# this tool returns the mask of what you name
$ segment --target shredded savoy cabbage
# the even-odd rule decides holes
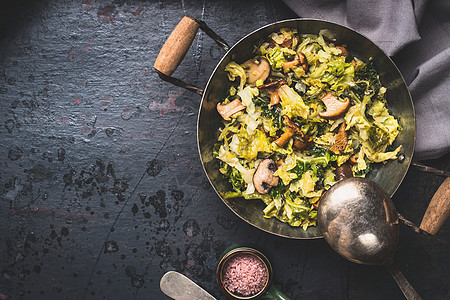
[[[372,60],[364,62],[350,54],[345,45],[335,45],[329,38],[328,32],[322,31],[317,35],[298,33],[296,29],[284,28],[274,33],[259,45],[255,45],[255,62],[269,62],[270,75],[257,78],[254,83],[252,77],[258,76],[247,63],[230,62],[225,69],[230,80],[228,94],[218,105],[218,111],[224,118],[213,152],[219,163],[221,172],[230,182],[231,190],[221,195],[226,198],[242,197],[246,199],[261,199],[266,206],[262,213],[265,218],[273,218],[304,229],[316,225],[318,204],[323,193],[339,180],[337,168],[347,167],[352,176],[363,177],[373,169],[373,164],[395,159],[402,146],[393,149],[392,145],[401,130],[397,120],[389,113],[386,101],[386,88],[382,86]],[[261,162],[267,158],[277,164],[271,175],[277,184],[270,185],[255,181],[255,174]],[[232,106],[237,108],[227,120],[219,109],[226,110]],[[329,116],[328,112],[339,106],[344,107],[342,112]],[[327,98],[335,102],[327,105]]]

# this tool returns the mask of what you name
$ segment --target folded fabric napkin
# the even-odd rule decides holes
[[[322,19],[340,24],[359,32],[369,38],[390,56],[398,66],[409,88],[414,103],[416,118],[416,142],[414,159],[421,160],[439,158],[450,151],[450,1],[404,0],[340,0],[283,0],[287,5],[301,17]]]

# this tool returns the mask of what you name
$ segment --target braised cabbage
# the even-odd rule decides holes
[[[229,94],[219,102],[225,104],[238,98],[246,108],[232,116],[230,121],[224,121],[213,152],[220,165],[220,171],[230,182],[230,190],[222,195],[226,198],[262,199],[266,206],[261,216],[268,218],[276,218],[293,226],[307,227],[316,225],[317,213],[316,208],[322,194],[337,181],[335,171],[340,165],[350,163],[353,175],[363,177],[372,170],[374,164],[394,160],[402,147],[391,147],[401,130],[397,120],[389,113],[386,100],[386,88],[382,86],[373,61],[364,62],[350,54],[345,45],[339,45],[329,42],[329,32],[323,31],[316,35],[300,35],[296,29],[283,28],[278,32],[272,33],[265,42],[255,46],[255,57],[263,57],[270,63],[271,73],[267,79],[257,81],[255,87],[247,83],[246,65],[231,61],[224,70],[229,73]],[[272,187],[266,195],[256,192],[253,176],[261,161],[268,158],[278,163],[274,175],[279,177],[278,185]],[[341,101],[348,98],[351,104],[343,114],[332,118],[321,117],[321,112],[328,109],[322,99],[329,93]],[[281,135],[289,130],[296,133],[282,144],[278,142]],[[337,141],[344,134],[345,141]],[[336,150],[338,142],[343,145]]]

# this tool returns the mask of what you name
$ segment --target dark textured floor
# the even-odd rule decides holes
[[[1,111],[0,146],[0,299],[167,299],[159,290],[159,280],[166,271],[176,270],[185,274],[218,298],[222,298],[215,282],[215,269],[221,253],[228,245],[244,241],[254,243],[269,256],[274,267],[275,283],[294,299],[402,299],[401,293],[385,268],[350,264],[333,252],[323,240],[298,241],[273,236],[258,230],[240,220],[218,198],[204,174],[197,151],[196,124],[200,97],[161,81],[152,69],[157,54],[170,32],[184,15],[202,19],[231,45],[247,33],[270,22],[296,17],[286,6],[274,1],[18,1],[2,10],[0,24],[0,104]],[[449,223],[434,237],[419,236],[402,227],[396,260],[401,270],[425,299],[444,299],[449,297]],[[411,169],[394,198],[398,211],[413,221],[419,222],[432,195],[443,179]],[[205,33],[199,33],[176,75],[203,88],[223,52]],[[450,155],[427,164],[446,170],[450,169]]]

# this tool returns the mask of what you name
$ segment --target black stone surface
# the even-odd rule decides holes
[[[402,299],[401,293],[384,267],[362,266],[348,263],[333,252],[324,240],[295,241],[270,235],[256,229],[237,218],[217,197],[203,173],[196,146],[196,122],[200,97],[161,81],[152,69],[157,54],[173,28],[184,15],[202,19],[231,45],[249,32],[271,22],[296,17],[286,6],[276,1],[44,1],[18,1],[2,6],[0,24],[0,164],[0,299],[168,299],[159,291],[159,280],[166,271],[175,270],[185,274],[219,299],[223,299],[215,282],[215,269],[222,251],[230,245],[239,242],[251,242],[268,255],[273,264],[276,284],[294,299]],[[395,261],[424,299],[444,299],[449,297],[449,227],[448,222],[435,237],[420,237],[403,227]],[[443,179],[411,169],[393,200],[402,215],[419,223],[429,201]],[[223,51],[201,31],[175,75],[203,88]],[[442,159],[425,163],[448,171],[450,159],[448,155]]]

